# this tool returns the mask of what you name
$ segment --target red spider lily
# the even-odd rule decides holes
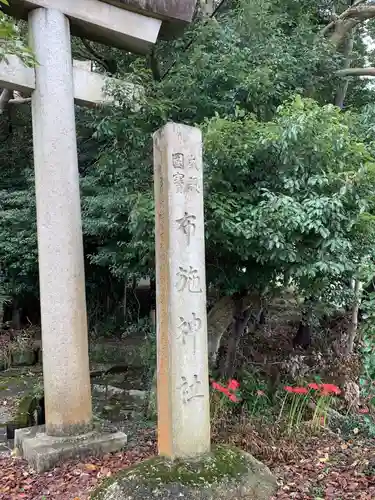
[[[319,390],[320,388],[319,384],[315,383],[309,383],[308,386],[311,389],[315,390]]]
[[[321,387],[323,392],[336,394],[337,395],[341,394],[341,391],[339,387],[333,384],[322,384]]]
[[[229,391],[238,389],[240,385],[237,381],[233,380],[230,380],[228,386],[226,387],[216,382],[212,381],[211,384],[213,388],[226,395],[231,401],[235,402],[239,402],[239,400],[236,395]]]
[[[239,382],[233,379],[230,379],[228,385],[228,389],[233,390],[237,390],[240,386]]]
[[[291,393],[302,394],[307,394],[309,390],[304,387],[296,387],[286,386],[285,385],[284,390]]]
[[[295,388],[294,388],[293,392],[297,394],[307,394],[309,390],[304,387],[297,387]]]
[[[212,382],[212,387],[220,392],[221,392],[227,395],[228,397],[230,394],[229,389],[216,382]]]
[[[342,393],[339,387],[333,384],[323,384],[311,383],[307,385],[310,389],[317,390],[321,391],[321,394],[324,395],[334,394],[338,395]]]
[[[284,390],[288,392],[292,393],[294,392],[294,388],[290,386],[284,386]]]

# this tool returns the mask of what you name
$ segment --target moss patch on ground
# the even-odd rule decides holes
[[[204,456],[199,460],[178,460],[172,461],[163,457],[155,457],[123,471],[112,478],[106,479],[100,488],[91,496],[92,500],[101,500],[103,491],[110,486],[113,482],[126,480],[134,481],[152,486],[158,486],[176,483],[186,486],[194,487],[207,486],[216,483],[235,480],[248,472],[249,468],[249,462],[246,456],[240,450],[225,446],[216,446],[210,454]]]

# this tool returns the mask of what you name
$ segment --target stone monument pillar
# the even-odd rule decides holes
[[[39,8],[31,11],[29,18],[32,45],[38,64],[35,69],[36,85],[32,97],[33,138],[35,173],[42,330],[43,340],[43,367],[47,434],[53,436],[81,434],[90,429],[92,417],[85,293],[84,265],[75,121],[73,77],[69,21],[60,10]]]
[[[154,134],[155,201],[156,221],[156,258],[157,356],[158,440],[160,454],[173,458],[193,457],[210,451],[209,385],[208,373],[205,262],[203,193],[202,158],[202,140],[200,129],[173,123],[169,123]]]

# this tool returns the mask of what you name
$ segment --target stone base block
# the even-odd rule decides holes
[[[235,448],[221,446],[216,448],[210,453],[194,460],[178,460],[172,461],[162,457],[156,457],[124,470],[105,480],[101,486],[91,494],[91,500],[175,500],[180,498],[184,500],[271,500],[277,489],[277,481],[268,468],[249,454]]]
[[[125,445],[127,441],[127,436],[121,432],[111,433],[91,432],[87,434],[71,437],[60,437],[48,436],[43,425],[29,428],[19,429],[15,430],[15,439],[14,444],[17,454],[21,456],[28,461],[31,467],[38,472],[43,472],[51,469],[59,462],[64,460],[94,456],[121,450]]]

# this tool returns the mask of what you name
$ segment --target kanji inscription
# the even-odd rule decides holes
[[[178,193],[183,193],[185,184],[184,183],[184,179],[185,177],[183,173],[178,172],[173,174],[173,182],[176,187],[177,194]]]
[[[193,155],[189,155],[188,160],[188,168],[191,169],[199,170],[196,159],[197,158]]]
[[[187,238],[187,245],[191,244],[190,243],[191,237],[195,234],[196,226],[196,216],[187,212],[185,212],[183,217],[176,220],[179,229],[183,231]]]
[[[183,376],[181,378],[181,385],[178,387],[181,392],[181,396],[183,404],[187,404],[194,399],[204,397],[204,394],[201,393],[201,389],[202,383],[199,379],[198,375],[196,373],[193,377],[193,381],[189,384],[187,377]]]
[[[185,345],[189,336],[193,337],[193,352],[195,355],[196,349],[196,338],[195,334],[201,329],[202,325],[202,320],[197,317],[196,313],[192,312],[192,320],[185,320],[185,318],[180,316],[180,323],[178,326],[180,333],[177,339],[182,339],[182,343]]]
[[[200,278],[199,274],[197,269],[195,269],[191,266],[187,267],[179,266],[179,270],[177,274],[178,281],[176,286],[177,290],[181,292],[186,289],[192,293],[202,293]]]
[[[174,153],[172,156],[172,163],[174,168],[177,169],[184,169],[184,154],[180,153]]]

